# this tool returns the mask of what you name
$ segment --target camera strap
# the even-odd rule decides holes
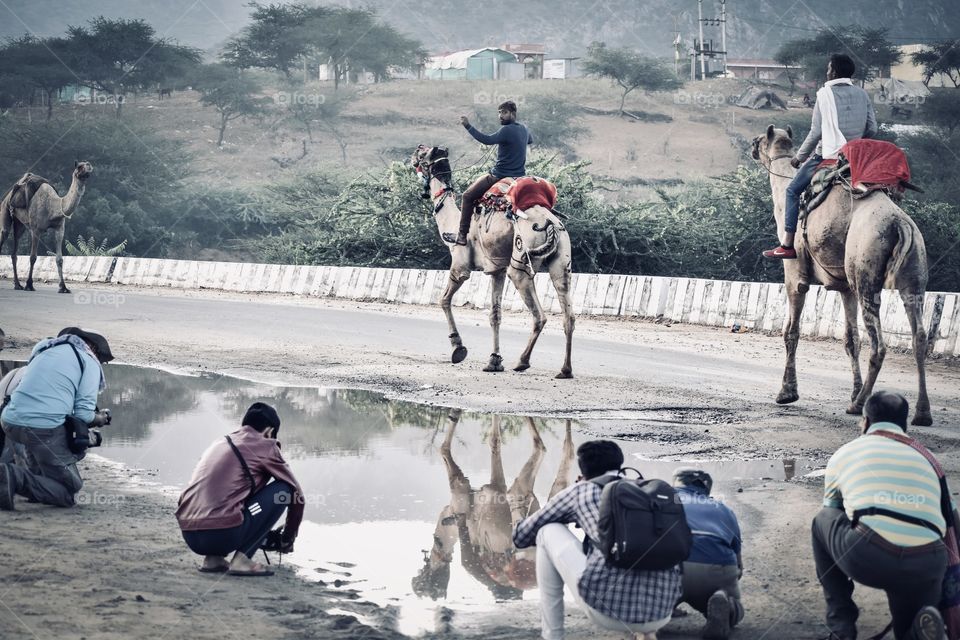
[[[240,463],[245,476],[250,484],[251,488],[248,500],[253,497],[257,490],[255,481],[252,473],[246,461],[228,434],[225,438],[227,442],[236,456]]]

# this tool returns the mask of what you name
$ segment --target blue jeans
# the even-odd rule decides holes
[[[818,166],[824,158],[815,154],[808,158],[800,167],[798,171],[786,189],[786,205],[784,231],[791,233],[796,232],[800,210],[800,196],[810,184]]]

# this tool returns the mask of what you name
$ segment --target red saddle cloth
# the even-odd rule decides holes
[[[486,206],[499,210],[505,210],[509,205],[515,210],[523,211],[537,205],[552,209],[556,202],[556,188],[552,183],[542,178],[531,176],[526,176],[518,178],[504,178],[497,182],[485,193],[481,201]]]
[[[903,184],[910,181],[911,174],[905,153],[896,145],[885,141],[869,139],[860,139],[847,142],[840,151],[849,161],[851,166],[851,183],[855,186],[862,184],[868,186],[887,186],[903,191]]]

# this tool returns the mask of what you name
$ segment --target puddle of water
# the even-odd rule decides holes
[[[216,439],[235,429],[247,406],[257,400],[275,405],[282,419],[281,439],[284,453],[303,487],[308,507],[295,554],[283,559],[296,565],[305,578],[352,590],[378,605],[399,608],[399,630],[410,635],[432,630],[437,606],[464,611],[490,610],[498,602],[536,597],[532,555],[514,550],[510,541],[512,522],[545,502],[554,487],[566,486],[578,474],[572,449],[589,438],[574,421],[452,412],[443,408],[386,400],[378,394],[363,391],[271,386],[219,375],[181,376],[159,370],[107,364],[108,386],[98,403],[113,410],[113,424],[104,430],[104,446],[96,453],[126,465],[162,485],[183,488],[202,452]],[[813,470],[809,460],[696,461],[715,477],[715,495],[734,489],[736,479],[784,480]],[[646,476],[669,479],[676,466],[692,464],[690,460],[663,461],[663,444],[621,439],[628,466],[638,467]],[[0,361],[0,375],[16,364]]]

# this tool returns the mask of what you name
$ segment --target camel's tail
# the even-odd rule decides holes
[[[904,216],[897,216],[894,221],[898,235],[898,239],[888,260],[885,278],[885,288],[892,289],[897,289],[897,276],[901,273],[907,262],[914,254],[917,249],[915,236],[918,232],[910,220]]]

